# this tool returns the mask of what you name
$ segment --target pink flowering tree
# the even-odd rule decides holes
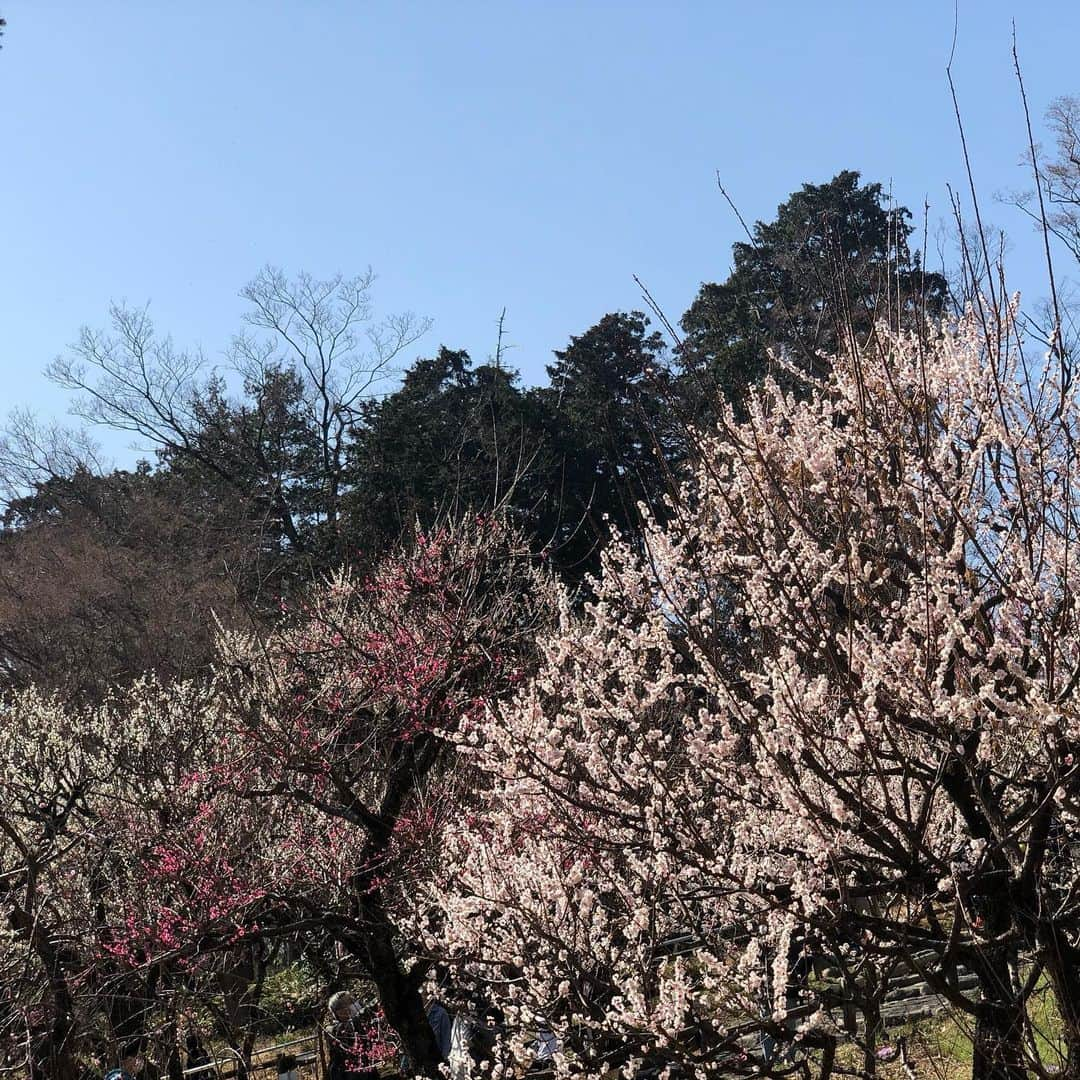
[[[180,1015],[190,1007],[209,1012],[242,1061],[250,1056],[260,980],[278,942],[300,948],[331,977],[339,967],[374,982],[383,1014],[419,1071],[436,1072],[438,1057],[420,993],[431,959],[402,929],[425,883],[442,875],[442,847],[471,785],[450,741],[459,726],[519,683],[535,651],[536,633],[547,620],[548,588],[516,534],[492,520],[469,520],[406,546],[365,580],[343,575],[314,590],[265,638],[223,633],[214,677],[174,685],[143,682],[95,709],[77,710],[40,695],[25,694],[0,706],[0,900],[5,925],[0,944],[0,1035],[11,1065],[27,1063],[41,1076],[74,1077],[87,1059],[114,1060],[118,1043],[149,1035],[174,1048]],[[165,1048],[163,1063],[178,1066],[174,1053]]]
[[[524,543],[512,531],[492,519],[471,519],[415,540],[362,580],[343,573],[283,614],[279,627],[266,639],[223,633],[220,660],[207,707],[215,733],[202,765],[178,772],[174,805],[166,823],[146,814],[128,823],[129,836],[138,836],[139,885],[129,893],[112,948],[132,967],[156,964],[197,970],[236,948],[290,938],[324,967],[340,958],[374,984],[382,1012],[418,1071],[435,1075],[439,1059],[421,993],[431,959],[404,934],[400,919],[414,911],[421,884],[441,879],[444,834],[456,827],[465,780],[451,741],[455,732],[519,682],[535,650],[537,630],[547,619],[548,591]]]
[[[863,1046],[863,1074],[873,1075],[881,1049],[881,1001],[899,970],[918,970],[973,1032],[975,1076],[1016,1078],[1054,1066],[1080,1077],[1080,882],[1071,852],[1080,835],[1080,640],[1077,623],[1077,401],[1040,357],[1027,356],[1012,310],[993,320],[982,311],[914,336],[883,331],[836,360],[830,375],[797,398],[770,380],[749,396],[745,422],[726,411],[716,431],[697,435],[697,463],[672,499],[667,523],[648,527],[643,552],[615,542],[583,613],[564,606],[559,626],[543,639],[541,668],[508,705],[468,715],[457,738],[492,781],[489,802],[451,846],[452,885],[446,925],[428,938],[474,978],[504,987],[523,1033],[544,1019],[564,1034],[559,1068],[596,1075],[650,1058],[702,1075],[721,1070],[789,1072],[808,1046],[827,1075],[841,1034]],[[1063,1059],[1047,1063],[1032,1026],[1031,995],[1044,978],[1052,988],[1064,1025]],[[956,988],[960,969],[975,973],[980,994],[972,1001]]]

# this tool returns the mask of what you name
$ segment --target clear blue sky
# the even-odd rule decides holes
[[[155,321],[181,342],[218,357],[239,323],[238,289],[267,262],[320,275],[374,266],[380,277],[375,298],[381,311],[411,309],[433,318],[435,328],[415,352],[430,352],[442,341],[483,359],[493,351],[497,313],[506,306],[510,359],[529,382],[542,381],[550,353],[609,311],[643,306],[631,276],[638,273],[674,318],[689,304],[699,283],[725,276],[738,227],[715,189],[717,170],[747,219],[768,218],[791,190],[849,167],[892,186],[898,200],[918,210],[928,198],[932,222],[947,214],[946,182],[964,188],[961,156],[944,71],[953,31],[953,4],[945,0],[892,3],[785,0],[639,3],[628,0],[447,2],[268,0],[0,0],[9,25],[0,59],[0,411],[25,403],[48,415],[64,411],[63,397],[39,373],[85,323],[103,324],[109,300],[150,301]],[[1079,92],[1080,5],[1072,0],[961,0],[955,73],[982,197],[1023,184],[1024,129],[1009,55],[1013,15],[1035,118],[1054,96]],[[1036,244],[1027,226],[1005,207],[988,205],[987,216],[1013,233],[1012,284],[1037,292],[1041,286]]]

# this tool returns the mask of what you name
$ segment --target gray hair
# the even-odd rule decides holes
[[[335,993],[329,998],[328,1007],[332,1012],[337,1012],[339,1009],[351,1007],[353,1003],[353,996],[347,991],[340,991]]]

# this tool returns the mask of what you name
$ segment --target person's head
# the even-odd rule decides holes
[[[197,1032],[193,1031],[187,1033],[185,1040],[186,1048],[189,1053],[198,1052],[202,1050],[201,1038]]]
[[[351,994],[346,991],[339,991],[330,997],[328,1003],[329,1010],[337,1020],[347,1020],[352,1017],[354,1000]]]
[[[131,1042],[121,1047],[121,1057],[120,1066],[123,1071],[133,1076],[141,1070],[142,1066],[142,1056],[141,1047],[138,1042]]]

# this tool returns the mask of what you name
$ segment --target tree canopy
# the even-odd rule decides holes
[[[911,211],[890,199],[880,183],[862,184],[859,172],[846,169],[824,184],[806,184],[779,206],[773,221],[756,223],[748,240],[734,244],[732,271],[723,282],[703,284],[681,321],[685,337],[680,353],[681,364],[699,395],[721,394],[736,401],[770,369],[770,349],[799,367],[812,372],[852,338],[864,341],[877,319],[898,327],[916,325],[918,319],[943,313],[948,288],[942,275],[925,271],[919,251],[911,248]]]

